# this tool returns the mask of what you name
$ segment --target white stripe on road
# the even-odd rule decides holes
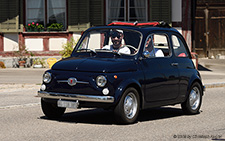
[[[5,106],[1,106],[0,109],[4,109],[17,108],[28,107],[37,106],[41,104],[39,103],[30,103],[28,104],[15,105]]]

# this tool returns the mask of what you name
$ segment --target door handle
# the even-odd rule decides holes
[[[171,63],[172,66],[178,66],[178,63]]]

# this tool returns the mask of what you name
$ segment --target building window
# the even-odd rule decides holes
[[[107,0],[107,13],[106,15],[107,23],[109,23],[113,21],[128,21],[132,22],[134,21],[145,22],[147,21],[147,17],[148,9],[147,11],[148,0]]]
[[[45,28],[46,29],[52,24],[62,24],[63,26],[63,30],[65,30],[66,24],[66,0],[26,0],[26,24],[33,23],[31,22],[42,24]]]

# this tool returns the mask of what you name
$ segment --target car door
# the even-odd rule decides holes
[[[163,34],[157,33],[153,34],[152,34],[147,37],[146,41],[145,48],[149,48],[149,44],[153,44],[151,45],[154,51],[154,55],[147,58],[142,61],[143,70],[145,75],[145,100],[148,102],[153,102],[174,99],[178,96],[179,88],[179,76],[177,66],[175,61],[174,63],[174,60],[169,42],[168,43],[169,39],[167,35],[168,34]],[[157,55],[157,51],[155,50],[160,50],[163,52],[164,56],[160,55]],[[152,42],[148,43],[149,39],[148,38],[152,38]]]
[[[192,71],[194,71],[194,65],[191,59],[190,58],[190,51],[189,53],[187,45],[185,41],[180,34],[175,34],[175,33],[171,35],[172,45],[174,53],[175,59],[176,64],[177,62],[178,71],[179,69],[180,81],[180,92],[179,92],[181,97],[185,97],[186,93],[187,93],[187,89],[189,81],[193,74],[196,74]]]

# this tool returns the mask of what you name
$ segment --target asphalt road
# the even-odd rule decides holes
[[[203,102],[200,114],[189,116],[183,114],[180,105],[172,106],[161,108],[157,108],[141,111],[139,118],[137,123],[130,125],[118,125],[114,120],[112,112],[99,109],[89,109],[67,110],[65,115],[60,120],[48,120],[43,114],[40,107],[40,98],[35,97],[36,93],[40,86],[35,84],[9,84],[11,85],[4,84],[0,84],[0,141],[7,141],[36,140],[34,141],[53,140],[55,141],[60,140],[66,141],[79,140],[132,140],[178,140],[210,140],[215,139],[225,140],[225,113],[224,109],[225,105],[224,98],[225,100],[224,87],[207,89],[203,98]]]
[[[0,84],[40,84],[42,83],[42,79],[43,73],[48,69],[46,68],[41,69],[25,68],[8,68],[6,69],[0,69]]]

